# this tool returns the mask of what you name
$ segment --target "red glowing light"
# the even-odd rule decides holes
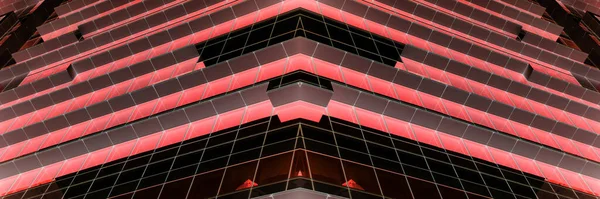
[[[346,186],[353,189],[363,190],[364,192],[364,190],[359,184],[354,181],[354,180],[351,179],[346,182],[342,184],[342,186]]]
[[[246,181],[239,186],[236,190],[236,191],[250,188],[256,186],[258,186],[258,184],[254,182],[249,179],[246,180]]]

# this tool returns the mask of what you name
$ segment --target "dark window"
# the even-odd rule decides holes
[[[412,178],[408,178],[408,181],[410,185],[414,198],[426,198],[431,199],[440,198],[440,195],[435,184],[425,181]]]
[[[343,161],[344,171],[346,175],[346,181],[344,184],[351,189],[365,191],[377,195],[381,195],[378,183],[376,179],[375,174],[373,168],[353,163],[347,161]]]
[[[257,170],[255,179],[259,186],[273,183],[281,181],[286,180],[290,171],[290,166],[292,158],[293,153],[289,152],[284,154],[259,160],[258,170]],[[308,173],[305,174],[308,175]]]
[[[221,183],[221,188],[219,192],[220,195],[236,191],[248,189],[258,185],[254,181],[254,174],[256,170],[257,161],[247,163],[227,168],[225,171],[225,174]]]
[[[308,156],[310,169],[313,179],[320,181],[325,182],[339,186],[341,186],[345,181],[343,173],[340,162],[340,160],[323,156],[324,155],[319,155],[312,153],[308,153]]]

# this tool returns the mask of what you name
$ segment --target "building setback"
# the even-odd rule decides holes
[[[600,11],[595,0],[208,0],[72,0],[68,1],[0,0],[0,198],[416,198],[463,198],[468,199],[491,198],[587,199],[600,197],[600,55]]]

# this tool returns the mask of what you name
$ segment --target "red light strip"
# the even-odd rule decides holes
[[[76,56],[69,58],[53,64],[47,65],[41,68],[31,71],[25,79],[20,84],[20,86],[27,84],[56,73],[63,71],[73,62],[81,60],[90,56],[96,55],[119,45],[120,44],[129,44],[145,35],[152,35],[152,33],[157,33],[161,31],[165,31],[172,27],[182,24],[207,15],[214,12],[218,11],[217,7],[211,6],[203,9],[198,12],[181,17],[162,24],[116,41],[111,42],[102,46],[95,48],[94,51],[81,53]],[[195,38],[195,36],[202,33],[206,34],[206,30],[201,32],[183,37],[177,40],[184,40],[194,38],[191,42],[196,43],[199,38]],[[227,23],[215,26],[217,27],[221,27],[235,23],[237,21],[231,21]],[[224,34],[228,32],[223,30],[222,32],[213,32],[211,36]],[[244,21],[249,24],[242,24],[248,26],[254,21]],[[160,48],[166,46],[164,45],[159,47],[155,47],[166,51],[169,49]],[[239,22],[241,19],[237,18]],[[243,17],[249,17],[247,15]],[[156,49],[154,52],[158,52]],[[239,2],[237,1],[233,3]]]
[[[84,9],[95,5],[102,2],[107,1],[105,0],[96,0],[96,1],[90,4],[85,5],[81,7],[59,15],[58,16],[62,18],[67,16],[75,12],[78,12]],[[69,3],[70,4],[74,2],[74,1],[72,1],[66,4],[60,5],[62,6],[66,6],[70,7]],[[82,2],[81,4],[83,4],[86,2],[82,0],[74,0]]]
[[[600,180],[537,161],[488,146],[456,137],[449,134],[399,120],[386,116],[378,114],[345,104],[331,101],[327,108],[329,116],[342,119],[393,134],[463,154],[482,159],[501,165],[513,168],[527,173],[546,178],[546,180],[582,191],[596,195],[600,195]]]
[[[550,145],[550,146],[556,146],[556,145]],[[23,126],[24,124],[20,125],[20,126]],[[365,88],[365,89],[368,89],[368,88]],[[595,159],[595,158],[592,158],[592,159]],[[72,110],[74,110],[73,108]],[[363,87],[364,88],[364,87]]]
[[[287,59],[283,59],[252,69],[199,86],[152,101],[103,117],[61,130],[46,137],[32,139],[28,143],[46,144],[39,149],[47,147],[115,126],[149,116],[160,112],[227,92],[249,85],[298,70],[303,70],[339,81],[371,91],[386,95],[393,98],[419,106],[427,108],[465,120],[470,121],[494,128],[494,125],[508,127],[499,130],[540,143],[545,144],[545,141],[559,138],[548,133],[542,134],[542,131],[502,118],[489,115],[491,123],[480,122],[485,120],[485,113],[458,104],[373,77],[323,61],[301,54],[291,56]],[[297,109],[282,109],[278,112],[291,113],[282,115],[284,121],[297,118],[295,115],[306,115],[305,118],[318,121],[318,117],[313,114],[298,114]],[[5,151],[3,161],[9,159],[4,157],[26,149],[27,142],[23,142],[23,146],[13,145],[0,151]],[[600,150],[590,146],[582,144],[574,145],[569,146],[593,154]],[[69,136],[67,131],[78,133],[85,132],[82,136]],[[55,135],[62,137],[62,141],[50,137]],[[563,138],[564,142],[560,144],[569,144],[568,140]],[[547,139],[536,140],[543,136]],[[395,93],[406,93],[400,96]],[[196,94],[186,95],[191,92]],[[51,145],[46,143],[52,141]],[[558,148],[556,145],[549,145]]]
[[[569,182],[564,184],[572,185],[574,188],[595,191],[596,194],[598,194],[598,186],[600,183],[597,179],[593,179],[589,177],[567,171],[568,172],[563,172],[564,169],[558,168],[552,166],[540,164],[540,163],[535,161],[531,161],[531,163],[539,168],[539,174],[542,174],[551,181],[560,183]],[[486,154],[476,154],[482,152],[478,150],[469,150],[472,149],[477,149],[477,144],[474,145],[465,140],[461,140],[463,143],[464,148],[469,149],[467,153],[473,153],[472,156],[483,158],[488,157],[492,157],[492,159],[500,159],[495,151],[489,149],[493,149],[482,145],[478,147],[483,147]],[[518,161],[516,155],[511,155],[516,163],[517,163],[518,167],[522,167]],[[425,134],[420,132],[419,130],[419,134],[415,134],[414,138],[420,141],[418,135]],[[437,138],[440,140],[431,143],[444,143],[444,139],[443,141],[442,138]],[[501,162],[502,165],[514,165],[510,163]],[[409,125],[413,132],[415,131],[414,125]],[[10,177],[16,180],[20,176]],[[588,187],[578,185],[585,185],[586,182]],[[425,139],[421,141],[423,142],[429,141]],[[437,135],[441,137],[442,133]],[[25,173],[20,175],[21,176],[26,175]],[[355,114],[360,118],[359,114]],[[535,173],[535,170],[530,171]],[[548,167],[551,170],[547,170]],[[564,178],[563,176],[569,176]],[[578,184],[577,182],[583,182]],[[384,115],[384,120],[386,119]],[[330,104],[330,108],[332,108]],[[388,120],[391,118],[387,118]],[[366,126],[368,125],[364,124]]]
[[[492,26],[480,21],[470,18],[472,17],[462,15],[451,10],[447,8],[438,6],[429,2],[422,0],[412,0],[415,2],[419,3],[435,10],[446,14],[463,20],[486,28],[494,31],[510,38],[517,38],[518,35],[506,31]],[[370,0],[361,0],[363,1],[371,3],[381,7],[386,5],[385,4],[377,2],[376,0],[368,1]]]
[[[474,44],[501,53],[514,59],[524,61],[528,63],[532,62],[545,67],[536,67],[537,65],[532,64],[532,67],[536,70],[548,75],[558,78],[573,84],[580,85],[578,81],[572,76],[570,71],[542,62],[534,58],[524,56],[518,52],[514,52],[501,46],[496,45],[480,39],[449,28],[439,28],[444,26],[422,18],[420,17],[389,6],[382,3],[384,9],[379,9],[389,14],[400,17],[407,20],[413,20],[424,26],[433,30],[437,30],[448,33],[450,36],[454,35],[466,39],[466,41],[470,41]],[[364,20],[366,24],[371,21],[354,16],[352,17],[359,18],[355,20]],[[358,1],[363,4],[370,4],[363,1]],[[348,17],[351,13],[343,13]],[[415,45],[421,47],[424,45]],[[375,22],[371,22],[372,24],[376,24]],[[390,12],[391,9],[395,12]],[[327,6],[322,4],[320,5]]]
[[[543,15],[533,13],[528,10],[524,9],[520,7],[518,7],[514,5],[504,1],[505,0],[495,0],[495,1],[500,3],[506,6],[512,7],[513,8],[530,15],[533,16],[537,18],[541,18],[542,16]],[[536,5],[535,4],[525,1],[526,2],[532,5]]]
[[[17,12],[28,7],[39,5],[44,0],[20,0],[18,1],[14,1],[16,2],[9,4],[11,5],[4,6],[0,8],[0,15],[2,15],[10,12],[11,11]]]
[[[96,49],[101,49],[94,52],[82,53],[75,57],[70,58],[58,63],[59,64],[54,64],[48,65],[36,70],[30,72],[28,76],[22,81],[20,85],[24,85],[48,76],[65,70],[71,62],[79,61],[90,56],[98,54],[110,49],[107,47],[113,47],[118,44],[131,43],[131,41],[127,42],[123,41],[134,36],[132,36],[127,38],[112,42]],[[165,51],[161,53],[165,53],[168,49],[160,48],[169,45],[161,45],[163,46],[156,47],[153,51],[153,55],[161,54],[158,49]],[[184,40],[190,38],[188,37],[182,38],[172,43],[182,44],[180,40]],[[139,34],[134,35],[139,37]],[[177,45],[175,46],[182,47]]]
[[[447,48],[435,45],[429,42],[419,41],[420,39],[410,36],[405,37],[401,36],[406,34],[380,25],[373,22],[367,21],[365,19],[365,23],[369,24],[368,28],[360,22],[353,23],[357,26],[369,31],[371,31],[383,36],[405,43],[411,43],[440,54],[453,59],[460,58],[461,62],[466,64],[477,63],[480,65],[486,65],[483,61],[474,58],[470,59],[469,56],[465,56],[461,53],[458,53],[451,51],[455,53],[444,52]],[[512,71],[501,69],[493,74],[498,74],[508,78],[522,82],[528,82],[520,73],[511,73]],[[339,15],[333,14],[327,12],[335,12],[337,9],[321,4],[320,6],[324,14],[330,17],[335,18],[341,21],[346,21]],[[242,17],[238,17],[238,21],[244,21],[249,24],[253,22],[252,18],[247,15]],[[22,85],[32,80],[30,79],[36,79],[53,73],[58,71],[48,71],[48,73],[36,77],[32,77],[29,79],[23,81]],[[415,38],[419,42],[425,44],[419,45],[415,42],[412,42],[407,38]],[[342,12],[346,16],[351,20],[361,20],[352,18],[352,15]],[[210,32],[204,31],[194,35],[203,34],[210,34]],[[569,97],[574,100],[581,101],[581,99],[573,97]],[[268,15],[263,15],[264,18],[268,18]],[[543,87],[544,90],[548,90],[548,88]],[[431,49],[426,48],[431,46]],[[484,66],[481,68],[488,68]],[[561,93],[560,95],[565,95]],[[537,85],[535,86],[542,87]]]
[[[190,1],[188,0],[178,0],[178,1],[167,4],[155,9],[148,11],[141,15],[139,15],[106,27],[83,35],[83,37],[88,38],[98,35],[105,32],[105,31],[110,30],[122,25],[127,24],[134,21],[151,15],[163,10],[165,10],[173,6]],[[196,15],[205,16],[207,11],[216,11],[216,9],[226,6],[232,6],[244,1],[236,0],[225,0],[215,4],[207,7],[203,9],[196,12],[190,13],[177,19],[171,20],[165,25],[174,26],[180,24],[181,21],[189,22],[190,20],[198,18]],[[189,17],[192,16],[192,18]]]
[[[600,148],[592,147],[586,144],[563,137],[555,135],[549,132],[532,127],[528,125],[497,116],[433,96],[406,88],[402,88],[403,93],[412,93],[416,96],[420,96],[421,102],[414,105],[419,105],[442,113],[497,130],[538,143],[546,145],[585,158],[600,162]],[[447,85],[455,87],[502,103],[570,125],[578,127],[599,134],[590,126],[600,127],[600,123],[581,116],[566,112],[526,98],[500,90],[490,86],[459,76],[449,73],[427,65],[410,60],[405,60],[404,65],[410,71],[416,74],[445,83]],[[411,101],[417,101],[420,99],[416,98]]]
[[[530,82],[521,74],[490,63],[447,48],[428,41],[426,41],[417,37],[382,25],[350,14],[332,7],[322,4],[319,5],[323,15],[333,18],[339,21],[345,22],[354,26],[401,43],[408,44],[419,47],[421,49],[432,52],[450,59],[458,61],[464,64],[478,68],[497,75],[541,89],[569,98],[595,107],[600,107],[600,105],[588,102],[578,97],[565,94],[564,91],[553,90],[547,87],[535,84]],[[567,75],[560,73],[555,73],[553,76]],[[575,80],[574,80],[576,85],[581,85]],[[537,70],[541,72],[545,70]],[[338,14],[335,12],[341,12]]]
[[[587,3],[586,1],[576,0],[568,0],[570,1],[562,0],[558,0],[562,3],[568,5],[573,8],[579,10],[583,12],[588,12],[593,13],[597,15],[600,15],[600,11],[598,8],[598,2],[594,3]]]
[[[26,125],[27,124],[22,123],[24,122],[18,123],[18,121],[16,127],[14,127],[7,130],[13,130],[17,128],[19,128]],[[556,146],[555,144],[551,144],[553,145],[549,145],[552,146]],[[525,110],[532,110],[529,108],[527,109]],[[34,120],[34,122],[36,121],[38,120]],[[89,102],[88,105],[90,104]],[[70,109],[73,110],[75,109]],[[594,159],[596,158],[591,158]],[[25,118],[27,118],[26,116]],[[30,122],[29,124],[31,124]],[[15,126],[14,124],[13,126]]]
[[[517,38],[517,35],[489,25],[484,22],[479,21],[473,19],[468,16],[463,15],[455,12],[447,8],[443,7],[441,7],[432,3],[422,0],[417,0],[415,1],[420,3],[438,11],[440,11],[449,15],[462,19],[471,23],[477,24],[486,28],[489,30],[492,30],[498,33],[513,39]],[[582,63],[581,61],[572,59],[566,55],[560,54],[553,51],[546,51],[554,55],[560,56],[577,62]],[[385,6],[385,4],[380,3],[376,1],[372,1],[374,2],[369,2],[380,6]],[[543,50],[547,48],[542,48],[537,45],[529,44],[541,50]],[[511,21],[507,21],[508,23],[512,23]],[[367,0],[362,0],[367,2],[369,1]]]
[[[534,33],[543,37],[551,40],[555,41],[561,36],[558,34],[554,34],[538,28],[530,24],[527,24],[516,19],[508,17],[504,15],[488,9],[472,3],[470,1],[464,0],[457,0],[479,10],[484,11],[490,14],[504,19],[520,25],[522,26],[523,30]]]
[[[95,166],[129,156],[134,155],[154,149],[215,132],[266,117],[270,115],[273,108],[269,101],[262,102],[215,116],[173,128],[127,142],[119,144],[57,163],[26,172],[19,175],[0,180],[0,196],[1,196],[53,181],[55,178],[69,174]]]
[[[66,101],[23,115],[14,118],[0,123],[0,134],[1,134],[43,121],[47,119],[66,114],[79,109],[88,107],[92,105],[124,94],[129,93],[165,80],[174,77],[193,71],[196,64],[197,59],[191,59],[187,61],[177,64],[137,77],[96,91],[91,92],[85,95],[77,97],[71,100]],[[148,63],[148,67],[152,67],[150,63]],[[0,161],[5,160],[4,156]]]
[[[45,91],[19,98],[19,99],[7,104],[0,104],[0,108],[4,108],[30,99],[36,96],[40,96],[40,93],[47,93],[59,90],[67,86],[73,85],[73,84],[89,80],[95,77],[126,67],[130,66],[155,57],[164,53],[176,50],[188,45],[202,42],[221,35],[227,32],[215,32],[216,29],[225,29],[232,26],[241,27],[245,26],[245,23],[251,24],[253,19],[251,15],[249,18],[239,18],[238,23],[234,23],[234,21],[216,26],[176,40],[127,57],[121,59],[102,66],[95,67],[94,69],[77,74],[73,82],[68,83],[57,86]],[[21,85],[28,83],[24,80]],[[51,74],[44,74],[43,76],[48,76]],[[33,78],[26,81],[34,81]],[[59,69],[54,72],[61,72]],[[85,56],[80,58],[86,58]]]
[[[296,118],[306,116],[311,120],[315,120],[314,116],[323,114],[318,107],[310,106],[303,107],[309,103],[292,103],[274,108],[269,101],[264,101],[249,106],[197,121],[162,131],[143,137],[102,149],[83,155],[36,169],[14,176],[0,180],[0,194],[4,195],[22,190],[52,181],[56,178],[62,176],[122,158],[134,155],[168,145],[239,125],[272,115],[276,115],[275,109],[299,111]],[[600,196],[600,180],[576,173],[491,147],[452,136],[443,132],[423,127],[336,101],[331,100],[325,110],[325,115],[341,119],[358,124],[449,150],[489,161],[501,165],[506,166],[545,178],[549,181]]]
[[[226,30],[232,26],[236,29],[251,25],[257,16],[251,16],[254,15],[260,15],[256,12],[242,17],[238,17],[237,21],[231,21],[193,34],[162,45],[110,63],[79,74],[75,77],[73,82],[54,87],[48,90],[40,92],[27,96],[22,97],[12,102],[5,104],[0,104],[0,108],[4,108],[30,99],[43,93],[47,93],[61,89],[79,82],[86,81],[90,79],[121,68],[127,67],[154,57],[170,51],[177,50],[186,45],[198,43],[211,39],[226,33],[225,31],[215,31],[218,30]],[[67,65],[64,65],[56,70],[45,72],[48,72],[35,77],[31,76],[20,84],[25,85],[43,77],[66,70]],[[79,56],[80,60],[87,57],[83,56]],[[70,60],[74,62],[78,60]]]
[[[471,57],[462,53],[454,51],[442,46],[436,44],[387,27],[382,27],[378,24],[365,19],[364,22],[368,28],[359,24],[362,22],[356,22],[355,26],[368,30],[381,36],[387,37],[394,40],[402,43],[415,45],[427,51],[431,51],[450,59],[456,60],[464,64],[470,65],[494,74],[502,76],[512,80],[527,84],[552,93],[595,107],[600,107],[598,104],[592,103],[584,100],[578,97],[565,94],[564,91],[553,90],[547,87],[530,82],[520,74],[509,70],[507,70],[500,66],[497,66],[491,63]],[[544,73],[550,72],[554,72],[553,77],[564,75],[566,77],[558,79],[567,79],[572,78],[572,76],[560,73],[556,73],[556,71],[548,70],[535,64],[531,65],[539,71],[544,71]],[[332,12],[336,12],[334,8],[325,5],[321,7],[323,11]],[[573,79],[576,85],[580,85],[577,81]],[[338,17],[339,20],[343,21],[342,17]],[[348,14],[343,11],[340,11],[344,14]],[[359,21],[362,19],[352,19]]]
[[[459,104],[396,84],[382,80],[353,71],[344,68],[340,68],[342,74],[338,74],[331,72],[331,74],[319,72],[318,75],[346,83],[360,88],[378,93],[415,105],[437,111],[438,112],[495,129],[510,134],[542,144],[556,148],[583,157],[596,161],[600,160],[600,149],[562,137],[516,122],[490,114]],[[337,67],[327,63],[314,59],[315,71],[336,71],[331,68],[328,69],[324,67]],[[451,74],[445,73],[449,79],[457,80],[451,83],[455,86],[457,82],[466,81],[458,78],[450,78]],[[562,111],[560,117],[573,117],[573,114],[567,114]],[[513,100],[524,105],[532,102],[523,100],[519,101]],[[479,86],[483,87],[483,85],[476,85],[469,80],[470,86]],[[494,92],[496,96],[502,96],[503,92]],[[408,68],[409,63],[404,63]],[[343,76],[345,81],[340,78]],[[396,94],[401,92],[402,95]],[[524,109],[530,111],[532,109]]]
[[[285,58],[281,60],[266,64],[254,69],[249,70],[226,77],[158,99],[108,115],[88,121],[41,136],[2,148],[0,148],[0,162],[6,161],[21,156],[52,146],[119,125],[156,114],[166,110],[178,107],[228,92],[288,73],[293,72],[292,70],[283,71],[287,63]],[[77,98],[68,102],[73,103],[76,101],[81,101],[79,108],[84,108],[83,104],[91,105],[87,98],[80,100]],[[77,109],[72,106],[63,106],[71,108],[68,111],[73,111]],[[129,84],[123,84],[125,89],[131,88]],[[92,97],[96,92],[86,95]],[[119,95],[126,92],[123,88]],[[106,91],[102,96],[109,94]],[[302,60],[307,60],[304,55]],[[120,84],[111,87],[120,86]],[[119,88],[115,88],[111,90],[116,90]],[[111,98],[117,95],[112,95]],[[154,110],[154,107],[159,107]],[[21,117],[14,119],[17,120]]]
[[[0,109],[4,109],[4,108],[12,106],[21,102],[26,101],[33,98],[47,94],[51,92],[59,90],[67,86],[68,83],[63,83],[63,84],[55,86],[49,89],[43,91],[37,92],[33,94],[27,96],[4,104],[0,104]]]
[[[137,3],[141,2],[141,0],[132,0],[126,4],[116,7],[104,12],[89,18],[87,18],[73,24],[69,24],[68,26],[55,30],[50,33],[42,34],[39,36],[45,41],[59,37],[67,33],[72,32],[77,30],[79,25],[83,24],[87,22],[92,21],[101,17],[107,16],[112,13],[126,8]],[[94,4],[88,5],[86,5],[86,7],[80,9],[80,11],[72,11],[73,14],[76,14],[73,12],[82,12],[84,8],[90,7],[102,2],[103,1],[99,1]],[[55,22],[50,22],[46,24],[48,25],[57,23]],[[64,18],[66,17],[62,17],[60,18]]]

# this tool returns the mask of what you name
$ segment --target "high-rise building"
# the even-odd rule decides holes
[[[0,198],[16,198],[360,198],[474,199],[489,198],[587,199],[600,197],[600,41],[600,3],[595,0],[71,0],[0,0],[0,186]]]

